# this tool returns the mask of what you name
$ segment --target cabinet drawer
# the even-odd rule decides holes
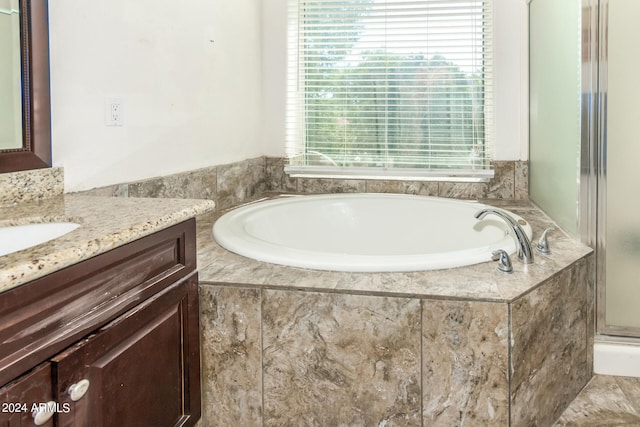
[[[108,426],[146,426],[165,427],[193,425],[200,415],[200,383],[198,333],[198,291],[196,277],[191,277],[134,308],[108,325],[52,359],[52,367],[56,381],[56,401],[70,408],[69,411],[58,413],[57,427]],[[73,394],[81,386],[82,393]]]
[[[195,245],[195,220],[192,219],[92,258],[1,294],[0,301],[0,384],[4,384],[37,364],[42,362],[139,303],[179,280],[195,273],[196,264]]]

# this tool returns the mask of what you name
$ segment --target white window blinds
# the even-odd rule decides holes
[[[492,175],[490,168],[492,132],[492,0],[289,0],[288,44],[287,155],[290,162],[286,169],[291,174],[417,179],[439,177],[486,178]]]

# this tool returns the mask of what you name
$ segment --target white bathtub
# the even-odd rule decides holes
[[[238,254],[265,262],[312,269],[359,272],[417,271],[458,267],[489,261],[493,250],[503,249],[510,253],[515,253],[515,245],[504,222],[492,214],[481,220],[474,219],[474,212],[489,206],[475,202],[420,196],[389,194],[336,194],[286,197],[250,204],[228,212],[217,220],[213,228],[214,239],[223,247]],[[509,213],[522,223],[527,234],[531,237],[531,227],[519,216]]]

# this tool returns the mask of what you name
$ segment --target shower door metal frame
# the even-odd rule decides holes
[[[599,90],[599,47],[601,43],[599,39],[600,30],[599,11],[600,4],[606,0],[582,0],[581,55],[581,143],[579,180],[578,229],[581,241],[595,249],[597,245],[598,191],[600,160],[599,150],[601,107],[601,94]]]

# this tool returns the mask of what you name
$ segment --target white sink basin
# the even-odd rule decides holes
[[[6,255],[15,252],[46,242],[66,234],[78,228],[80,224],[69,222],[58,222],[54,223],[37,223],[24,225],[0,227],[0,256]]]

